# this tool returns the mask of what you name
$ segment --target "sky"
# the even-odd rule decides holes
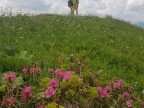
[[[79,14],[82,15],[94,15],[102,17],[108,15],[109,15],[115,18],[131,22],[131,23],[135,23],[144,22],[144,0],[79,0]],[[0,5],[1,9],[0,12],[3,13],[4,11],[9,12],[9,10],[12,10],[12,12],[18,12],[35,13],[50,13],[65,14],[69,14],[70,12],[70,10],[68,6],[67,5],[67,0],[0,0]]]

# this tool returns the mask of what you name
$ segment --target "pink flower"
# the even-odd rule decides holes
[[[116,83],[113,81],[111,81],[111,83],[115,89],[120,89],[121,85],[122,87],[123,80],[118,80],[118,82]]]
[[[4,74],[4,80],[8,80],[10,77],[10,75],[8,74]]]
[[[79,76],[78,80],[79,82],[83,82],[83,78],[80,78]]]
[[[36,108],[45,108],[45,105],[41,105]]]
[[[110,95],[108,91],[104,90],[103,89],[102,87],[98,86],[97,89],[100,95],[100,97],[104,98],[105,97],[109,97]]]
[[[30,71],[31,74],[35,72],[35,68],[31,68]]]
[[[102,91],[102,87],[98,86],[97,89],[98,91]]]
[[[22,100],[26,100],[27,98],[32,96],[31,87],[32,86],[27,86],[29,87],[24,88],[22,92],[21,91],[21,96]]]
[[[104,88],[106,90],[104,91],[111,92],[112,90],[111,86],[107,86]]]
[[[88,83],[86,83],[86,87],[89,88],[90,86],[90,84]]]
[[[124,92],[123,95],[124,97],[128,97],[129,95],[129,93],[128,92]]]
[[[4,74],[4,80],[12,81],[15,80],[16,76],[16,73],[14,72],[9,73],[11,74]]]
[[[117,83],[122,84],[123,82],[123,80],[121,79],[117,81],[119,82]]]
[[[6,98],[5,102],[6,100],[6,102],[9,106],[13,106],[17,104],[17,100],[13,97],[8,97],[10,98]]]
[[[72,73],[70,71],[66,73],[65,73],[63,77],[63,80],[68,80],[72,77]]]
[[[50,85],[50,86],[54,87],[58,87],[59,85],[59,80],[57,79],[51,79],[49,83]]]
[[[37,73],[41,73],[42,72],[41,68],[31,68],[30,71],[31,74],[36,72]]]
[[[45,92],[46,94],[46,98],[50,98],[52,96],[56,93],[56,90],[52,87],[48,87]]]
[[[113,85],[116,83],[112,80],[111,83]]]
[[[83,92],[83,89],[79,89],[78,92],[81,93]]]
[[[65,76],[64,75],[64,72],[62,70],[58,69],[57,70],[56,68],[55,73],[61,77]]]
[[[134,90],[134,88],[135,87],[131,86],[130,85],[129,90]]]
[[[51,69],[49,71],[51,74],[55,72],[53,71],[55,70]]]
[[[140,102],[140,105],[143,106],[144,106],[144,102]]]
[[[126,103],[127,107],[132,107],[133,100],[127,100]]]
[[[40,68],[35,68],[35,72],[41,73],[42,71],[42,69]]]
[[[16,76],[16,74],[17,73],[14,72],[10,73],[10,77],[11,81],[15,80]]]
[[[22,73],[26,73],[24,74],[28,73],[28,68],[26,67],[24,67],[22,71],[24,72]]]

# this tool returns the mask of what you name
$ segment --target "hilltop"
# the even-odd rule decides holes
[[[14,71],[20,71],[28,62],[30,66],[31,63],[37,61],[40,67],[46,72],[49,68],[56,68],[58,65],[57,59],[61,58],[63,59],[64,67],[67,68],[67,58],[72,54],[78,58],[84,65],[83,70],[88,67],[95,71],[102,70],[102,75],[109,79],[113,77],[117,77],[121,78],[126,81],[137,86],[138,88],[137,92],[141,92],[144,88],[143,78],[144,76],[144,30],[136,27],[127,22],[122,21],[108,17],[104,18],[100,18],[95,16],[68,16],[56,15],[46,14],[48,15],[26,16],[4,17],[0,17],[0,70],[1,72],[13,70]]]

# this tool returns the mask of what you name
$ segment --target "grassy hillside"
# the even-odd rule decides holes
[[[69,69],[69,56],[73,53],[77,60],[84,64],[82,71],[86,71],[86,68],[90,68],[93,70],[103,70],[101,74],[109,79],[115,76],[123,79],[132,84],[137,86],[137,92],[142,92],[144,89],[144,79],[143,81],[144,73],[144,30],[136,27],[128,23],[107,17],[108,18],[104,18],[85,16],[81,16],[77,17],[73,16],[46,15],[40,15],[36,16],[27,16],[5,17],[0,17],[0,70],[1,72],[13,70],[14,71],[20,71],[24,65],[32,65],[33,62],[37,61],[46,74],[49,68],[53,68],[55,69],[60,66],[58,60],[62,59],[63,64],[64,64],[62,68],[66,68]]]

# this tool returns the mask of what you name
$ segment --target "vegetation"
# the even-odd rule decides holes
[[[142,93],[144,89],[143,77],[144,77],[144,41],[144,30],[136,27],[126,22],[110,18],[112,17],[101,18],[94,16],[66,16],[54,15],[48,14],[48,15],[26,16],[28,15],[20,16],[22,15],[12,16],[1,16],[0,19],[0,72],[2,78],[5,73],[10,73],[6,71],[15,71],[19,77],[21,76],[23,67],[42,67],[42,72],[39,78],[45,78],[43,77],[51,78],[51,74],[48,72],[51,68],[55,70],[58,68],[67,71],[71,71],[84,74],[88,73],[89,71],[95,74],[98,72],[101,72],[100,82],[98,86],[105,87],[112,78],[117,79],[122,79],[126,82],[134,86],[133,93],[142,99],[144,99],[144,95]],[[36,82],[29,79],[27,86],[32,83],[32,86],[36,86]],[[4,81],[1,81],[2,88]],[[26,75],[23,79],[25,83]],[[85,81],[85,82],[91,83],[91,81]],[[56,105],[53,102],[52,105]],[[1,97],[4,95],[0,95]]]

